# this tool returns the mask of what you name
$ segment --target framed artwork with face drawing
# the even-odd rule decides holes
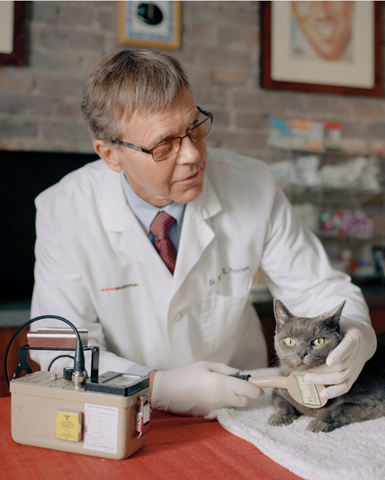
[[[378,97],[382,96],[382,2],[369,1],[261,1],[261,86],[266,89],[371,96]]]
[[[127,45],[164,49],[180,49],[181,45],[181,1],[154,1],[150,2],[136,1],[120,1],[118,4],[118,25],[119,43]]]

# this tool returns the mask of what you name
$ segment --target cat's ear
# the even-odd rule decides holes
[[[339,330],[340,319],[346,300],[340,304],[336,307],[323,315],[324,319],[324,321],[330,326],[328,327],[334,328],[337,330]]]
[[[274,314],[276,319],[277,329],[281,326],[282,326],[288,323],[294,316],[280,300],[276,299],[274,299]]]

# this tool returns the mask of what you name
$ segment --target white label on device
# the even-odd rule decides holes
[[[118,428],[118,408],[85,403],[85,419],[84,448],[94,450],[116,454],[117,452]]]
[[[315,384],[306,382],[303,375],[295,375],[296,379],[299,389],[304,405],[312,405],[321,406],[321,402],[318,393],[317,389]]]

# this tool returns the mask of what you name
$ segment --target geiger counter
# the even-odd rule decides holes
[[[88,347],[87,342],[87,331],[79,332],[73,324],[64,318],[56,316],[41,316],[26,322],[14,335],[8,345],[5,357],[6,377],[9,379],[7,362],[9,350],[18,334],[32,322],[48,318],[64,321],[72,329],[43,329],[28,334],[29,344],[19,348],[19,364],[10,382],[12,438],[16,443],[112,459],[123,459],[129,457],[144,445],[149,428],[150,418],[149,394],[150,390],[149,377],[124,373],[110,372],[99,375],[99,347]],[[33,373],[28,361],[28,349],[71,351],[75,350],[74,368],[64,368],[63,375],[41,371]],[[91,350],[91,364],[88,375],[85,370],[84,357],[84,350]],[[24,370],[28,374],[19,377]]]

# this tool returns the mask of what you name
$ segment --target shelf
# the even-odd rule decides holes
[[[356,264],[372,267],[374,261],[371,251],[373,245],[385,245],[385,160],[384,152],[378,153],[366,151],[350,151],[332,148],[316,151],[303,148],[299,145],[286,148],[275,144],[276,148],[290,153],[270,169],[289,200],[293,205],[299,218],[318,236],[332,262],[352,270]],[[318,157],[307,164],[304,157]],[[351,263],[343,260],[348,253],[351,257]],[[367,161],[353,160],[358,157],[367,157]],[[300,183],[304,181],[313,182],[313,186]],[[334,166],[345,166],[333,170]],[[355,144],[351,144],[351,149],[355,148]],[[373,187],[373,189],[367,189],[361,187]],[[343,187],[331,185],[348,185]],[[326,165],[331,168],[323,169]],[[362,238],[363,233],[367,238]]]
[[[353,158],[360,156],[365,157],[369,157],[374,156],[380,159],[385,159],[384,153],[377,153],[374,151],[349,151],[338,149],[331,148],[327,148],[322,150],[311,150],[304,148],[294,148],[277,145],[273,143],[269,143],[269,146],[285,151],[290,152],[294,154],[307,155],[332,156],[336,156]]]
[[[371,243],[381,243],[385,240],[385,235],[375,235],[370,238],[364,238],[346,237],[329,234],[327,232],[319,231],[313,231],[321,240],[329,241],[327,240],[338,241],[343,241],[347,243],[352,243],[352,244],[356,243],[358,244],[370,242]]]
[[[309,202],[319,206],[324,205],[336,206],[342,208],[349,206],[353,209],[355,205],[359,206],[362,205],[377,204],[384,201],[385,194],[385,190],[376,191],[341,188],[337,188],[322,186],[291,185],[284,188],[284,191],[292,203],[302,203]]]
[[[377,230],[374,228],[374,235],[368,238],[364,238],[344,236],[339,236],[335,234],[325,231],[317,229],[316,230],[312,229],[313,233],[323,242],[334,241],[338,241],[343,242],[352,246],[359,246],[362,244],[369,243],[373,245],[380,245],[384,244],[385,238],[385,231],[381,230]]]

